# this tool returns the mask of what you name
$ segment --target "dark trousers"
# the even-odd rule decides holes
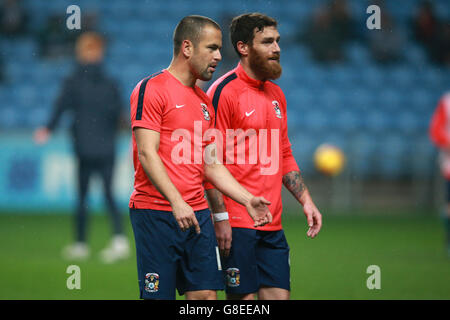
[[[99,175],[103,183],[104,194],[109,215],[111,219],[114,234],[123,234],[123,228],[120,214],[113,198],[112,189],[112,182],[114,163],[114,157],[107,157],[99,159],[93,159],[78,157],[78,202],[75,217],[76,240],[80,242],[86,242],[87,224],[87,193],[91,176],[95,173]]]

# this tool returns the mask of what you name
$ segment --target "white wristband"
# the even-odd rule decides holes
[[[223,220],[227,220],[229,219],[228,212],[222,212],[220,213],[213,213],[213,218],[214,222],[223,221]]]

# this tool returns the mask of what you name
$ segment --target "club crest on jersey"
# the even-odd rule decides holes
[[[240,272],[238,268],[229,268],[225,271],[227,272],[227,277],[226,275],[227,281],[227,286],[230,287],[238,287],[240,284]]]
[[[145,276],[145,285],[144,287],[146,292],[151,292],[149,293],[156,292],[159,290],[159,275],[156,273],[147,273]]]
[[[281,114],[281,110],[280,110],[278,101],[274,100],[273,102],[272,100],[272,104],[273,104],[276,116],[277,117],[281,119],[282,118]]]
[[[207,105],[203,103],[200,103],[202,108],[203,115],[205,120],[209,121],[211,120],[210,115],[207,108]]]

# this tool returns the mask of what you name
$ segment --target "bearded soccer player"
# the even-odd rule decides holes
[[[286,99],[279,86],[270,81],[280,77],[282,70],[280,63],[279,33],[276,20],[263,14],[252,13],[238,16],[233,19],[230,28],[231,41],[240,58],[238,65],[215,82],[209,89],[207,93],[212,99],[216,114],[216,127],[228,136],[223,152],[223,162],[235,178],[246,188],[253,193],[263,193],[271,203],[269,208],[273,216],[273,221],[261,228],[256,229],[242,206],[232,201],[210,185],[206,185],[208,197],[213,213],[219,213],[214,225],[220,249],[225,258],[222,263],[226,274],[226,290],[228,299],[253,299],[257,293],[259,299],[290,299],[290,285],[289,247],[282,228],[281,219],[282,209],[281,190],[283,184],[294,196],[302,206],[309,226],[307,236],[313,238],[319,233],[322,223],[322,218],[305,185],[296,162],[292,155],[287,126]],[[263,155],[266,150],[271,150],[270,162]],[[242,143],[245,147],[245,161],[242,161]],[[233,137],[233,143],[229,144],[231,133]]]
[[[245,206],[257,226],[270,222],[272,218],[267,206],[270,202],[261,197],[255,197],[239,184],[222,164],[204,161],[202,156],[208,148],[213,148],[210,154],[214,154],[214,143],[202,139],[205,133],[214,123],[214,110],[208,97],[195,83],[197,79],[210,80],[221,57],[220,50],[222,43],[221,30],[217,23],[208,18],[200,16],[189,16],[181,19],[174,32],[174,43],[173,58],[169,67],[140,81],[130,97],[133,150],[135,177],[134,189],[129,202],[131,221],[135,238],[140,297],[144,299],[175,299],[175,289],[188,299],[217,299],[216,290],[223,290],[222,274],[216,239],[209,209],[204,195],[203,180],[209,181],[231,198]]]

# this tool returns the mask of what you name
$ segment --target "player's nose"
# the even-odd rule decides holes
[[[214,57],[214,60],[218,61],[217,62],[222,60],[222,56],[220,50],[216,50]]]
[[[281,51],[281,49],[278,43],[278,42],[275,41],[274,44],[274,53],[280,53]]]

